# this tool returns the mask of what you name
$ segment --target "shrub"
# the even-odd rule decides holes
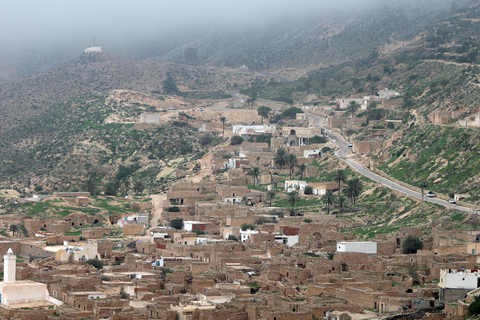
[[[310,143],[314,144],[315,143],[325,143],[327,142],[327,138],[316,135],[314,137],[310,139]]]
[[[313,221],[311,219],[307,218],[306,217],[303,221],[306,223],[310,223]]]
[[[242,144],[243,140],[244,139],[240,136],[233,136],[231,139],[231,140],[230,144],[233,145],[238,145]]]
[[[241,225],[241,230],[246,231],[247,229],[254,230],[255,228],[255,226],[251,224],[247,224],[245,223]]]
[[[312,195],[313,193],[313,189],[312,187],[307,185],[304,190],[304,194],[307,195]]]
[[[478,296],[475,296],[475,300],[471,303],[468,309],[470,315],[476,315],[480,314],[480,296],[476,295]]]
[[[211,144],[212,140],[211,136],[209,135],[204,135],[199,138],[199,142],[201,146],[205,146]]]
[[[87,264],[94,266],[98,270],[103,269],[103,262],[97,259],[89,259],[86,261],[86,265]]]
[[[175,218],[177,219],[172,219],[170,222],[170,226],[178,230],[183,228],[184,220],[181,218]]]
[[[174,207],[169,207],[167,208],[167,212],[180,212],[180,208],[176,206],[172,206]]]
[[[282,118],[288,118],[295,119],[297,113],[304,113],[302,109],[296,107],[292,107],[288,109],[287,109],[281,113]]]
[[[227,239],[228,240],[237,241],[238,243],[239,239],[235,236],[236,235],[230,234]]]

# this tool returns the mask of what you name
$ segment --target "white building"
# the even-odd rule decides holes
[[[281,234],[277,235],[275,235],[275,242],[280,243],[282,243],[287,245],[290,247],[298,243],[299,241],[299,235],[295,235],[289,236]]]
[[[478,271],[472,272],[472,270],[458,270],[448,269],[446,270],[440,270],[440,278],[439,287],[446,289],[467,289],[472,290],[477,288],[480,275]]]
[[[321,157],[322,156],[321,149],[312,149],[310,150],[304,150],[304,158],[319,157]]]
[[[49,296],[46,284],[36,282],[28,280],[22,281],[16,281],[16,257],[10,247],[4,257],[4,281],[0,285],[0,303],[7,306],[13,306],[16,304],[22,304],[22,307],[29,307],[28,303],[31,303],[38,307],[40,304],[45,306],[52,305],[62,305],[62,302]]]
[[[360,253],[373,254],[377,254],[377,243],[372,241],[366,241],[364,242],[337,242],[337,252],[351,252]]]
[[[127,216],[122,218],[117,221],[117,225],[121,228],[126,224],[141,224],[148,225],[148,215],[134,215],[130,216]]]
[[[285,180],[285,187],[284,189],[288,192],[299,191],[303,191],[307,185],[308,184],[304,181],[296,180]]]
[[[254,135],[255,134],[273,133],[276,129],[276,125],[234,125],[232,130],[234,134],[242,136]]]
[[[245,241],[250,240],[252,235],[254,234],[258,234],[260,232],[257,230],[252,230],[248,229],[246,230],[240,230],[241,243],[242,242],[247,242]]]
[[[224,197],[224,202],[234,204],[240,204],[242,200],[242,197],[226,197],[225,199]]]
[[[102,51],[102,47],[96,46],[90,46],[92,47],[87,47],[84,51],[84,53],[101,53]]]
[[[378,92],[378,95],[380,99],[388,99],[394,97],[396,97],[400,95],[401,94],[393,90],[388,90],[390,89],[386,88]]]

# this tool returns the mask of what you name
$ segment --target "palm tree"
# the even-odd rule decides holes
[[[332,191],[328,191],[323,195],[322,199],[327,205],[327,214],[329,214],[330,210],[330,204],[331,206],[334,202],[334,196]]]
[[[422,181],[420,184],[421,191],[422,201],[424,200],[424,191],[427,186],[428,185],[426,181]]]
[[[295,154],[288,154],[287,158],[287,162],[289,166],[290,172],[290,180],[292,177],[293,170],[295,166],[298,162],[297,158]]]
[[[346,175],[344,170],[340,169],[335,172],[335,181],[339,182],[338,183],[338,195],[340,195],[341,185],[342,180],[344,183],[346,179]]]
[[[363,188],[363,185],[361,181],[357,176],[353,178],[346,181],[347,187],[346,193],[347,195],[350,199],[353,204],[357,203],[356,202],[356,199],[360,194]]]
[[[13,235],[14,238],[15,236],[15,235],[19,229],[17,225],[15,224],[10,225],[10,228],[9,228]]]
[[[272,202],[275,196],[275,191],[273,190],[269,191],[267,193],[267,200],[269,201],[269,205],[270,207],[272,206]]]
[[[293,191],[288,193],[287,192],[288,200],[288,201],[291,206],[291,214],[295,215],[295,206],[298,200],[298,193],[297,191]]]
[[[339,195],[337,199],[337,200],[339,207],[339,211],[342,212],[346,202],[346,198],[344,196],[340,195]]]
[[[287,151],[283,148],[279,148],[275,157],[275,164],[279,165],[282,169],[286,164],[288,162],[286,161],[287,155]]]
[[[260,175],[260,169],[257,167],[252,167],[248,173],[248,175],[251,175],[253,180],[253,187],[255,187],[256,182],[258,179]]]
[[[308,167],[304,164],[300,164],[302,165],[299,165],[299,169],[300,179],[303,179],[304,174],[307,168]]]
[[[352,118],[353,116],[358,109],[358,107],[359,107],[357,102],[353,100],[351,101],[350,102],[348,106],[348,110],[350,111],[351,115]]]
[[[220,121],[222,122],[222,136],[224,136],[224,129],[225,125],[226,117],[222,117],[224,116],[220,117]]]

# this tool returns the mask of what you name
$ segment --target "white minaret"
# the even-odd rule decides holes
[[[16,257],[13,252],[11,248],[9,248],[7,252],[4,256],[4,282],[15,282],[16,278]]]

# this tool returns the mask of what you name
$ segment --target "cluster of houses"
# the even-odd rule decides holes
[[[287,208],[271,207],[271,193],[298,191],[301,198],[307,185],[312,188],[313,198],[338,189],[337,181],[311,182],[311,178],[320,176],[319,166],[311,164],[322,160],[323,143],[311,143],[324,135],[324,131],[309,126],[309,119],[297,116],[298,124],[278,129],[274,126],[237,126],[232,129],[247,140],[240,145],[227,145],[211,153],[209,168],[212,174],[199,183],[180,180],[166,192],[159,208],[135,203],[136,212],[105,217],[79,212],[60,219],[27,219],[23,221],[30,238],[4,238],[0,243],[0,254],[4,255],[3,281],[0,285],[0,314],[5,318],[40,319],[126,319],[200,320],[215,319],[248,320],[290,320],[376,318],[396,314],[399,318],[458,319],[468,316],[468,306],[480,292],[480,233],[472,230],[450,230],[451,219],[438,220],[427,228],[407,226],[387,234],[379,233],[367,241],[349,231],[360,223],[345,218],[311,212],[293,216]],[[290,169],[278,165],[274,158],[281,147],[296,155],[298,163],[307,165],[301,179],[285,179],[292,174]],[[88,207],[90,194],[64,193],[54,195],[82,208]],[[423,248],[412,254],[405,254],[402,245],[408,236],[422,240]],[[271,134],[270,143],[253,143],[247,141],[250,136]],[[258,177],[250,174],[252,167],[259,168]],[[266,188],[253,188],[253,184],[260,184]],[[72,229],[81,230],[81,234],[71,233]]]

